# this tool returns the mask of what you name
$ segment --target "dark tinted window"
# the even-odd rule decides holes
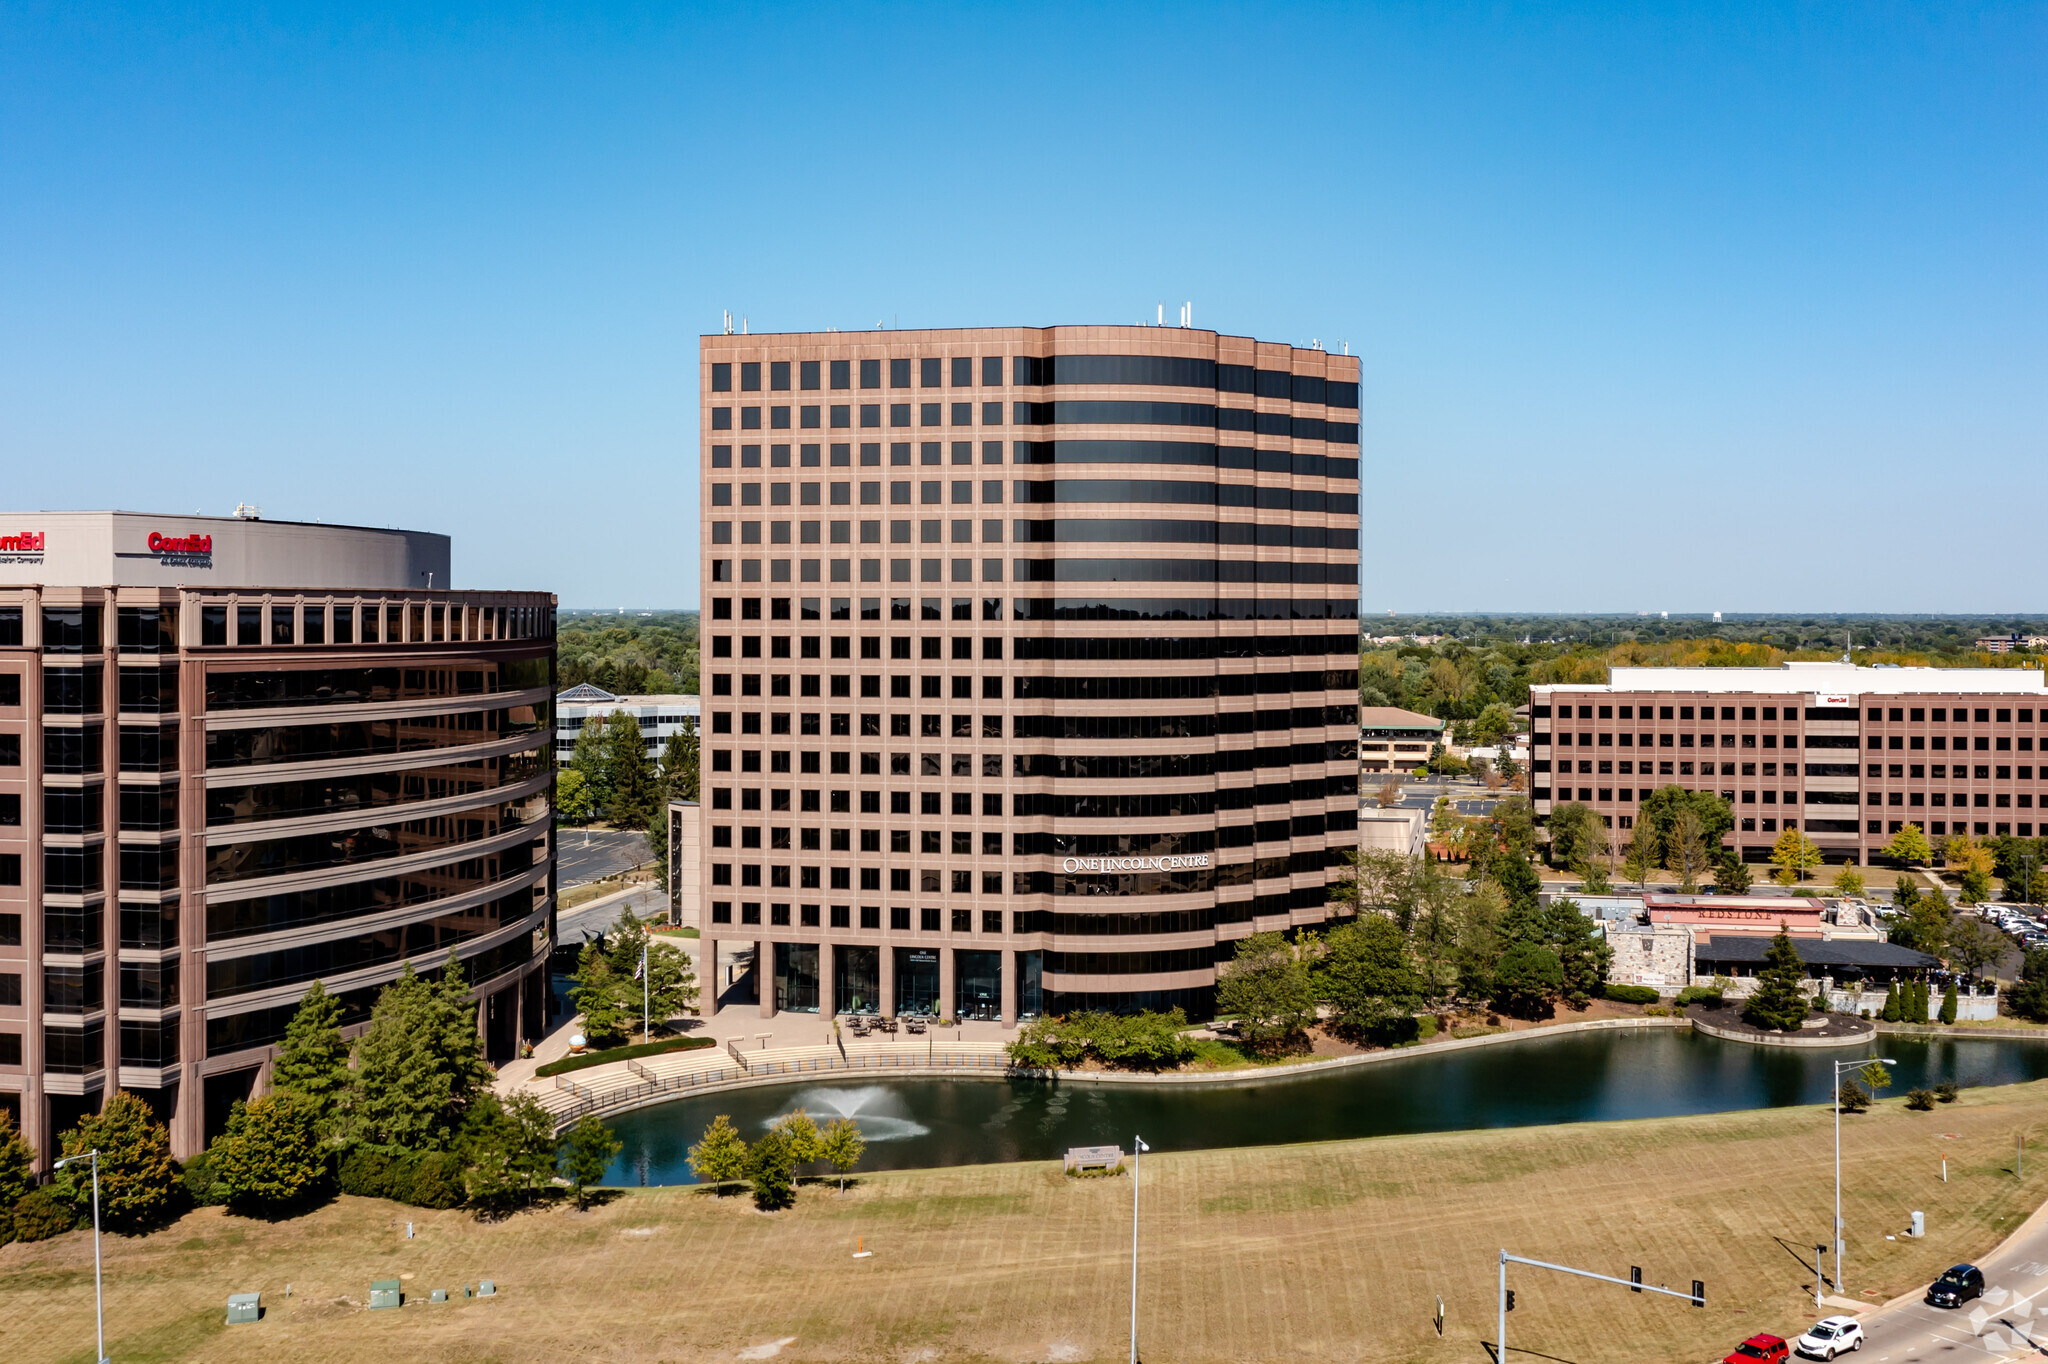
[[[920,372],[919,383],[921,387],[940,387],[942,383],[943,360],[937,358],[924,358],[920,360]]]
[[[1325,386],[1325,402],[1327,406],[1355,409],[1359,406],[1359,385],[1354,382],[1328,381]]]
[[[910,386],[911,378],[910,360],[906,358],[890,359],[890,388],[906,388]]]
[[[1325,400],[1325,382],[1320,376],[1296,375],[1292,381],[1292,397],[1295,402],[1322,404]]]
[[[832,360],[830,364],[831,388],[837,390],[848,389],[850,385],[850,361],[842,360]]]
[[[982,385],[987,386],[1001,386],[1003,382],[1003,361],[1001,357],[984,357],[982,361]]]
[[[1216,387],[1216,364],[1211,360],[1173,357],[1128,356],[1058,356],[1044,361],[1043,382],[1050,384],[1134,384],[1210,388]]]
[[[732,382],[732,367],[730,363],[714,363],[711,367],[711,389],[715,392],[731,392]]]
[[[23,623],[22,608],[16,607],[0,607],[0,646],[19,647],[23,641]]]
[[[865,389],[875,389],[881,387],[881,361],[877,359],[860,360],[860,388]]]
[[[1256,374],[1255,391],[1258,396],[1285,399],[1290,399],[1292,395],[1292,376],[1289,372],[1258,370]]]
[[[973,361],[971,357],[956,357],[951,362],[951,385],[957,387],[973,386]]]

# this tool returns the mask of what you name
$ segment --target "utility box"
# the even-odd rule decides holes
[[[436,1288],[431,1290],[430,1301],[434,1303],[444,1303],[449,1300],[448,1291],[444,1288]]]
[[[398,1279],[372,1281],[369,1305],[371,1309],[398,1308],[402,1305],[403,1297],[402,1287]]]
[[[485,1279],[480,1281],[477,1290],[477,1296],[482,1297],[496,1296],[497,1290],[493,1280]]]
[[[257,1322],[260,1318],[260,1293],[239,1293],[230,1295],[227,1300],[226,1324],[240,1324]]]
[[[1919,1238],[1925,1236],[1925,1219],[1924,1212],[1915,1210],[1911,1215],[1910,1235],[1915,1238]]]

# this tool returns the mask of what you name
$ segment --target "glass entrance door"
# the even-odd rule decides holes
[[[996,951],[960,950],[955,952],[956,984],[955,1019],[1001,1020],[1001,953]]]

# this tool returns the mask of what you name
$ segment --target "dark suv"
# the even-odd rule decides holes
[[[1959,1264],[1949,1269],[1929,1287],[1925,1300],[1929,1304],[1939,1307],[1958,1308],[1968,1301],[1982,1297],[1985,1290],[1985,1280],[1981,1270],[1971,1264]]]

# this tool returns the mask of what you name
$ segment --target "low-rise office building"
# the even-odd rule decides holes
[[[551,727],[554,599],[545,593],[450,591],[450,542],[441,535],[324,525],[117,513],[8,513],[0,553],[0,1102],[46,1156],[55,1137],[117,1088],[139,1093],[169,1122],[175,1154],[189,1157],[223,1126],[231,1103],[252,1093],[305,989],[317,979],[340,998],[346,1024],[359,1027],[377,990],[403,969],[438,970],[451,950],[463,960],[490,1056],[505,1059],[542,1028],[553,892]]]
[[[588,682],[564,690],[555,699],[555,753],[559,763],[567,763],[573,756],[576,742],[587,722],[607,720],[616,712],[631,716],[639,726],[648,758],[658,759],[671,737],[684,731],[685,722],[697,723],[701,713],[700,698],[691,694],[635,695],[613,694]]]
[[[1907,822],[1938,838],[1951,834],[2035,836],[2038,824],[2048,831],[2048,692],[2038,669],[1942,669],[1789,662],[1780,668],[1613,668],[1605,685],[1547,685],[1531,687],[1531,792],[1539,821],[1568,800],[1589,804],[1615,829],[1630,830],[1642,801],[1665,784],[1715,792],[1734,806],[1735,823],[1724,843],[1749,862],[1765,862],[1783,830],[1802,829],[1830,863],[1869,863]]]
[[[1438,718],[1396,707],[1364,706],[1359,709],[1360,769],[1369,776],[1412,772],[1427,762],[1432,748],[1444,740],[1445,723]]]

